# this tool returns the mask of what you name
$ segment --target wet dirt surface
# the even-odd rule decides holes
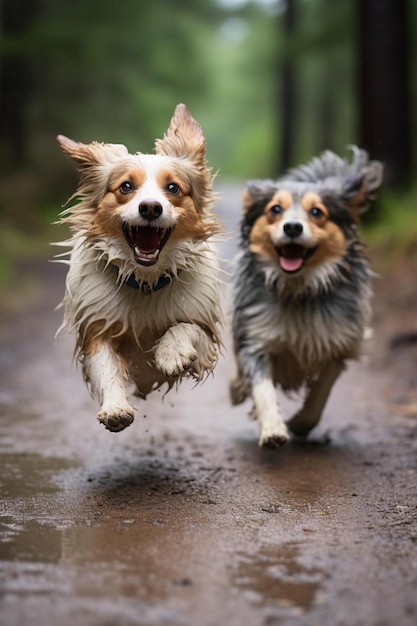
[[[414,626],[417,622],[417,349],[411,338],[416,329],[415,265],[390,273],[376,284],[375,335],[370,343],[368,363],[353,363],[335,386],[320,425],[307,442],[294,441],[283,450],[258,450],[256,424],[248,419],[249,405],[230,407],[227,382],[233,370],[229,333],[225,332],[226,349],[213,376],[198,388],[187,382],[164,398],[157,392],[146,402],[138,402],[135,423],[117,435],[104,430],[95,419],[97,408],[83,385],[80,372],[72,364],[72,338],[55,343],[54,334],[62,315],[52,310],[62,296],[65,267],[39,262],[28,271],[37,287],[36,296],[15,315],[3,317],[0,326],[0,626],[129,626],[133,625],[254,626],[296,625],[321,626]],[[240,204],[234,188],[218,206],[229,231],[233,226],[226,207]],[[223,256],[230,257],[234,238],[221,246]],[[288,416],[292,405],[287,399],[283,405]]]

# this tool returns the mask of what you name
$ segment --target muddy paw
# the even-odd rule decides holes
[[[175,351],[167,349],[160,346],[155,355],[155,360],[157,368],[168,377],[177,377],[191,370],[198,357],[197,351],[192,347],[188,350]]]
[[[134,415],[132,411],[122,409],[118,409],[111,412],[105,411],[99,412],[97,416],[98,421],[104,425],[106,429],[112,432],[118,432],[123,430],[127,427],[131,425],[134,419]]]
[[[260,447],[265,448],[273,449],[284,446],[289,440],[289,434],[284,424],[283,427],[275,430],[266,431],[262,432],[258,442]]]

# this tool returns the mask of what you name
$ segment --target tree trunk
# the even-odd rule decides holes
[[[0,67],[0,117],[1,121],[0,134],[2,165],[19,167],[24,164],[27,154],[28,121],[28,112],[30,104],[30,98],[33,88],[33,79],[30,56],[19,43],[22,43],[25,32],[37,14],[38,0],[3,0],[0,6],[1,12],[0,21],[3,41],[13,42],[12,51],[2,57]]]
[[[297,11],[296,0],[286,0],[286,8],[284,16],[284,30],[287,48],[284,59],[282,63],[282,70],[279,93],[278,109],[280,112],[280,126],[282,135],[279,158],[278,157],[279,174],[286,170],[292,164],[293,148],[295,142],[296,112],[297,99],[296,96],[296,76],[295,61],[291,52],[292,48],[291,44],[294,40],[297,27]],[[281,103],[281,108],[279,109],[279,103]]]
[[[368,150],[372,158],[381,159],[386,165],[386,177],[388,183],[395,186],[407,183],[411,172],[410,83],[408,61],[407,0],[358,0],[357,4],[359,15],[359,107],[361,144]]]

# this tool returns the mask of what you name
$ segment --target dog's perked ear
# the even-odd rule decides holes
[[[92,167],[111,163],[122,157],[128,156],[128,150],[124,145],[118,144],[111,144],[95,142],[88,144],[74,141],[62,135],[58,135],[57,140],[63,152],[74,160],[78,165],[80,171],[85,171]]]
[[[272,197],[277,190],[277,183],[268,179],[263,180],[254,180],[248,181],[242,195],[243,205],[243,215],[247,214],[254,206],[265,205]]]
[[[70,157],[77,163],[80,176],[78,191],[83,194],[91,196],[92,205],[99,201],[105,189],[105,180],[108,172],[111,168],[112,164],[121,158],[128,156],[128,152],[125,146],[118,144],[111,144],[95,142],[88,144],[74,141],[62,135],[58,135],[57,140],[64,153]]]
[[[248,238],[252,227],[256,221],[262,214],[266,205],[277,190],[277,183],[271,180],[265,179],[267,180],[253,180],[247,182],[242,194],[243,208],[243,218],[241,224],[241,231],[245,239]]]
[[[180,158],[187,157],[194,161],[197,166],[201,168],[207,167],[205,158],[206,150],[205,138],[201,127],[195,119],[191,115],[185,104],[178,104],[176,108],[168,129],[163,138],[155,141],[155,149],[157,154]]]
[[[353,219],[357,220],[359,216],[369,208],[370,202],[376,198],[375,193],[382,183],[383,179],[383,166],[381,162],[368,160],[368,156],[366,152],[354,147],[354,155],[351,170],[342,180],[341,191],[341,198],[346,205]]]

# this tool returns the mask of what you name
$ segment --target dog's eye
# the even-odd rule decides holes
[[[310,209],[310,214],[315,218],[320,218],[324,216],[324,212],[318,207],[314,207]]]
[[[270,212],[274,215],[278,215],[282,213],[283,210],[281,206],[277,204],[278,205],[275,205],[270,208]]]
[[[166,185],[166,190],[171,194],[175,195],[179,194],[180,190],[180,187],[175,183],[171,182]]]
[[[130,193],[134,191],[134,186],[131,182],[127,181],[123,181],[119,187],[119,191],[124,194],[126,194]]]

